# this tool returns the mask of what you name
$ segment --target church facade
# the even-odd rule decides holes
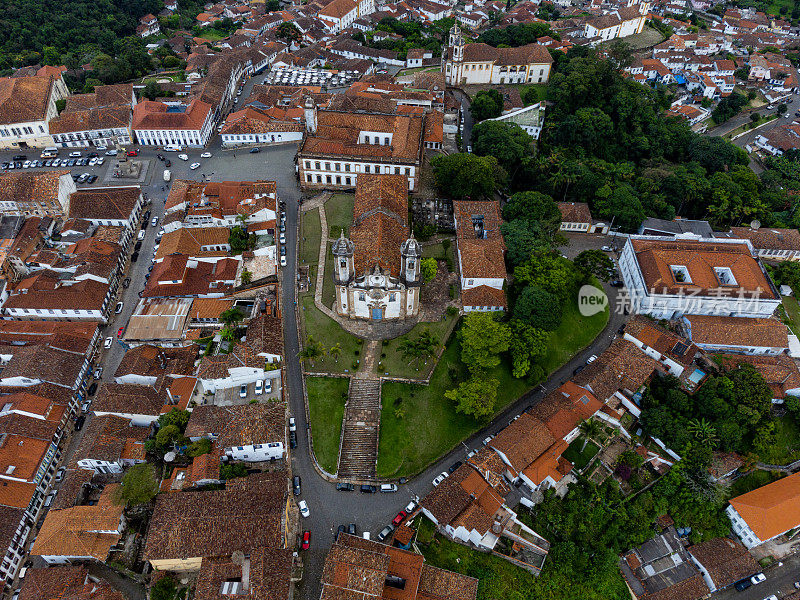
[[[408,178],[404,175],[361,174],[357,181],[352,224],[348,238],[343,233],[332,245],[336,294],[335,309],[338,314],[346,318],[378,321],[383,320],[399,320],[418,316],[419,308],[421,247],[410,232],[408,220]]]

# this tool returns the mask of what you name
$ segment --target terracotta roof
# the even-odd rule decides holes
[[[234,300],[222,298],[197,298],[193,300],[190,312],[190,319],[218,319],[221,314],[232,307]]]
[[[190,346],[178,348],[161,347],[149,344],[144,344],[128,349],[114,374],[114,378],[132,374],[153,377],[158,377],[162,375],[191,375],[194,371],[194,362],[197,357],[197,346]]]
[[[361,275],[366,271],[370,272],[376,264],[396,277],[400,276],[400,245],[411,235],[407,219],[408,211],[408,178],[404,175],[388,175],[362,174],[358,176],[353,213],[353,225],[350,232],[350,236],[355,246],[354,264],[357,275]]]
[[[211,104],[196,98],[190,102],[183,112],[174,110],[164,103],[145,100],[138,102],[133,112],[132,129],[137,130],[201,130],[212,108]]]
[[[285,438],[287,409],[284,401],[264,404],[228,406],[223,407],[206,405],[194,407],[185,432],[186,437],[213,437],[220,448],[277,442],[282,442]]]
[[[31,380],[40,380],[70,388],[75,386],[84,365],[84,355],[57,349],[42,345],[34,346],[24,346],[14,349],[13,356],[7,363],[3,372],[3,378],[25,377]]]
[[[800,525],[800,473],[795,473],[742,495],[730,499],[729,503],[734,508],[760,540],[766,541],[788,530]]]
[[[771,318],[742,318],[707,315],[688,315],[683,318],[688,325],[692,342],[701,346],[706,345],[753,346],[757,347],[788,348],[788,339],[789,331],[786,326],[777,319]]]
[[[638,340],[646,346],[655,350],[660,353],[685,366],[691,364],[699,350],[691,341],[662,327],[654,321],[643,315],[635,315],[625,325],[625,333]]]
[[[518,472],[523,470],[546,451],[557,440],[548,430],[544,422],[524,411],[518,418],[502,431],[490,442],[489,446],[504,455],[510,463],[512,468]]]
[[[59,190],[61,178],[69,175],[69,171],[59,170],[49,171],[9,172],[0,174],[0,202],[14,202],[18,203],[29,202],[37,202],[52,205],[60,205],[59,198]]]
[[[754,230],[748,227],[732,227],[731,232],[735,237],[750,240],[754,248],[759,249],[770,249],[800,251],[800,232],[796,229],[787,229],[765,228]]]
[[[742,292],[746,297],[757,293],[761,299],[777,299],[777,295],[759,264],[751,255],[750,250],[746,244],[682,240],[631,239],[633,247],[647,289],[655,289],[658,294],[679,294],[708,296],[717,294],[723,297],[738,297]],[[716,267],[730,269],[736,284],[723,284],[715,271]],[[685,266],[691,281],[677,281],[671,266]]]
[[[131,108],[127,107],[109,107],[70,112],[63,112],[49,122],[49,130],[51,134],[56,134],[107,129],[128,128],[131,120]]]
[[[95,399],[92,405],[92,410],[98,413],[125,414],[136,414],[158,416],[167,399],[165,390],[143,385],[106,383],[100,385]]]
[[[91,419],[75,452],[74,459],[79,461],[85,459],[109,462],[118,462],[124,458],[144,460],[144,442],[150,435],[150,427],[134,427],[129,419],[111,415],[95,416]],[[135,451],[134,446],[139,446]]]
[[[6,77],[0,78],[0,124],[10,124],[41,121],[46,120],[53,85],[54,77],[50,76],[35,76],[31,77]]]
[[[727,368],[732,368],[744,364],[749,364],[759,372],[769,387],[774,399],[785,399],[789,391],[800,388],[800,371],[794,359],[784,354],[772,356],[735,354],[721,354],[714,354],[713,358],[719,361]]]
[[[636,391],[649,380],[654,371],[661,368],[657,361],[647,355],[631,342],[617,337],[612,343],[607,350],[573,379],[575,383],[590,390],[597,398],[604,401],[618,391],[623,390]]]
[[[589,418],[602,408],[603,404],[588,390],[570,381],[568,381],[542,399],[531,412],[544,423],[550,433],[557,439],[563,438],[579,425],[583,421]]]
[[[243,600],[247,599],[258,600],[284,600],[290,596],[293,560],[291,549],[259,548],[251,551],[248,558],[246,575],[247,587],[235,594],[235,598]],[[195,586],[194,600],[225,600],[231,597],[220,590],[226,581],[244,581],[245,572],[242,564],[234,564],[229,557],[203,558]]]
[[[742,544],[728,538],[716,538],[694,545],[688,548],[691,555],[700,562],[707,571],[717,588],[724,588],[745,577],[750,576],[760,571],[759,565]]]
[[[109,484],[103,491],[96,505],[75,506],[70,508],[49,511],[31,550],[31,556],[91,556],[102,562],[107,559],[111,547],[119,541],[121,535],[115,532],[120,528],[124,505],[114,503],[113,496],[119,484]],[[100,533],[112,530],[115,533]]]
[[[358,8],[358,0],[334,0],[327,4],[318,14],[319,17],[327,17],[335,19],[341,19],[351,12]]]
[[[69,211],[69,217],[91,220],[129,220],[142,194],[140,186],[129,186],[131,187],[89,188],[83,188],[73,193],[70,198]]]
[[[70,508],[80,503],[82,497],[86,486],[90,485],[95,474],[93,469],[78,469],[68,468],[61,483],[57,494],[51,503],[50,510],[58,510],[66,508]]]
[[[483,285],[471,288],[462,291],[461,297],[463,306],[468,307],[501,307],[505,309],[507,306],[506,296],[504,290]]]
[[[103,579],[89,579],[89,573],[85,566],[72,566],[60,565],[43,568],[30,568],[21,584],[19,600],[124,600],[124,595]]]
[[[591,214],[587,203],[573,202],[558,202],[557,205],[561,214],[561,218],[562,222],[571,223],[586,223],[591,224],[592,220]]]
[[[514,48],[496,48],[484,43],[472,43],[464,46],[464,63],[476,62],[491,62],[500,65],[552,64],[553,59],[546,47],[536,43]]]
[[[257,355],[262,354],[270,354],[282,356],[284,352],[283,337],[282,320],[280,316],[274,316],[264,313],[262,313],[248,321],[247,326],[246,340],[248,344]]]
[[[20,509],[26,509],[30,504],[37,487],[36,483],[32,481],[23,482],[21,481],[3,480],[0,490],[0,507],[8,507]]]
[[[228,256],[228,250],[207,249],[211,246],[218,246],[227,247],[230,234],[228,227],[182,227],[173,231],[164,233],[155,256],[157,261],[171,254],[182,254],[193,257],[215,257]]]
[[[152,516],[145,551],[145,558],[151,561],[231,555],[236,549],[247,553],[256,548],[281,548],[285,546],[283,516],[288,495],[285,472],[278,471],[253,475],[228,481],[224,490],[158,495]]]

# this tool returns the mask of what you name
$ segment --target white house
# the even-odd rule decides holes
[[[686,314],[717,315],[747,317],[770,317],[780,303],[780,296],[759,261],[753,257],[753,249],[750,241],[726,239],[695,239],[635,236],[629,236],[619,260],[619,270],[628,291],[630,304],[634,312],[649,315],[655,318],[675,318]]]
[[[731,499],[725,512],[731,521],[733,530],[747,548],[752,549],[768,541],[776,538],[800,525],[800,473],[796,473]]]
[[[0,77],[0,150],[14,150],[28,148],[41,148],[53,146],[54,142],[49,130],[49,121],[59,114],[55,103],[69,94],[60,72],[53,67],[42,67],[43,74],[30,77]]]
[[[213,121],[214,107],[196,98],[187,106],[177,103],[152,102],[145,100],[137,104],[133,112],[132,128],[139,144],[147,146],[177,145],[198,148],[206,146],[213,130]]]

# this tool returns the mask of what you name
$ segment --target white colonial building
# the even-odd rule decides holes
[[[188,147],[205,147],[213,130],[213,118],[214,110],[211,105],[195,98],[188,106],[177,103],[168,103],[145,101],[138,103],[133,112],[132,128],[138,143],[145,146],[157,146],[176,145]]]

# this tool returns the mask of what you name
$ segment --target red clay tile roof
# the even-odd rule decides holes
[[[124,600],[125,596],[103,579],[89,579],[89,573],[85,566],[73,566],[59,565],[46,568],[30,568],[27,572],[20,589],[19,600]]]
[[[764,542],[788,530],[800,525],[800,473],[796,473],[729,500],[730,505],[734,508],[758,537]]]
[[[754,230],[748,227],[732,227],[731,232],[735,237],[750,240],[754,248],[759,249],[770,249],[800,251],[800,232],[796,229],[787,229],[765,228]]]
[[[466,307],[498,307],[507,308],[507,302],[504,290],[495,288],[488,286],[483,285],[471,288],[462,291],[462,305]]]
[[[170,110],[166,104],[147,100],[140,101],[133,110],[132,129],[137,130],[201,130],[213,107],[208,103],[196,98],[192,100],[184,112],[177,112]]]
[[[691,340],[698,345],[728,345],[735,346],[741,344],[748,346],[783,348],[788,348],[788,339],[789,331],[786,326],[777,319],[771,318],[742,318],[706,315],[688,315],[684,318],[689,324],[691,335]]]
[[[591,214],[587,203],[573,202],[558,202],[557,205],[562,216],[561,221],[567,223],[584,223],[591,224],[592,220]]]
[[[757,573],[760,569],[759,565],[740,542],[725,538],[715,538],[692,546],[688,548],[689,553],[705,567],[717,588],[724,588],[743,578]]]
[[[17,77],[8,77],[0,78],[0,124],[11,124],[29,122],[44,121],[47,115],[54,77],[49,76]]]

